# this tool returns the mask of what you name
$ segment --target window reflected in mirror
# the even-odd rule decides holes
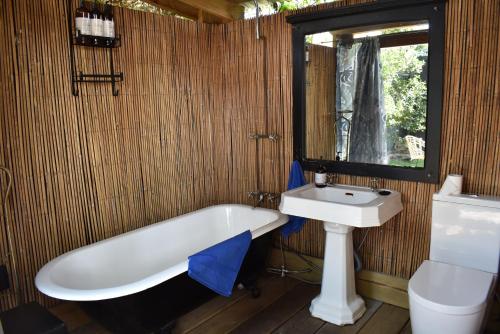
[[[330,160],[364,163],[412,168],[423,168],[425,161],[426,118],[427,112],[428,26],[426,21],[395,23],[375,26],[358,27],[306,35],[305,39],[306,154],[307,159]]]

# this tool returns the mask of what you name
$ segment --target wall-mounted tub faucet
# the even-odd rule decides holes
[[[267,195],[269,194],[265,193],[261,193],[263,192],[259,193],[258,198],[256,205],[257,206],[261,205],[264,201]]]
[[[253,192],[248,192],[248,197],[254,199],[254,201],[257,200],[254,205],[254,207],[257,207],[263,203],[268,194],[269,193],[267,193],[260,191],[251,191]]]
[[[253,192],[248,192],[248,197],[254,199],[255,202],[254,207],[258,207],[260,205],[267,199],[270,203],[274,203],[278,202],[282,194],[278,193],[273,193],[258,191],[251,191]]]

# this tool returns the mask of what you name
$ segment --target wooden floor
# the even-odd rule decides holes
[[[237,333],[250,333],[254,334],[263,333],[325,334],[329,333],[342,334],[366,333],[374,334],[411,333],[408,310],[377,301],[366,299],[367,309],[363,317],[353,325],[343,327],[330,324],[311,316],[308,309],[310,302],[319,292],[319,286],[310,285],[290,278],[266,277],[259,282],[262,293],[260,297],[255,299],[246,291],[234,291],[232,298],[217,297],[179,319],[174,333],[206,334]],[[71,333],[86,334],[106,334],[110,333],[94,322],[74,303],[66,303],[52,309],[52,312],[65,321]],[[496,302],[486,333],[500,333],[500,308]]]

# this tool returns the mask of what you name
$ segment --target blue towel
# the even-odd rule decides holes
[[[252,236],[250,231],[245,232],[199,252],[189,257],[188,271],[188,275],[193,279],[223,296],[230,297],[234,284],[243,261],[252,240]]]
[[[306,181],[301,166],[299,162],[295,160],[292,164],[289,176],[288,185],[288,190],[294,189],[302,186],[306,184]],[[306,221],[304,217],[289,216],[289,222],[283,226],[281,232],[283,236],[288,237],[290,234],[298,232],[301,230]]]

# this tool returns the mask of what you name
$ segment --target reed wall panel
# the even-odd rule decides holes
[[[123,46],[113,51],[117,69],[125,73],[125,82],[118,85],[120,96],[112,97],[110,85],[80,84],[80,97],[71,96],[66,1],[7,1],[1,2],[1,44],[2,49],[1,88],[0,164],[8,166],[14,173],[14,191],[9,203],[9,217],[11,221],[23,301],[36,299],[49,304],[53,302],[37,292],[34,286],[35,273],[49,260],[72,249],[212,204],[228,202],[239,192],[228,186],[228,171],[232,170],[231,137],[238,134],[227,120],[229,116],[222,107],[222,95],[217,95],[224,81],[222,75],[212,75],[216,70],[211,63],[220,42],[209,36],[209,26],[170,17],[116,9],[117,29],[124,37]],[[106,51],[77,47],[77,69],[87,72],[105,72],[108,68]],[[2,216],[0,231],[1,262],[10,264],[6,239],[5,223]],[[11,290],[0,295],[0,308],[5,309],[15,304]],[[247,188],[254,188],[255,173],[248,173]],[[2,175],[0,185],[5,191],[5,180]],[[240,159],[251,160],[242,153]],[[212,86],[214,78],[219,84]]]
[[[309,60],[306,66],[306,87],[305,91],[306,97],[306,139],[306,154],[309,159],[316,159],[335,160],[337,155],[336,136],[336,92],[335,88],[336,82],[336,53],[337,49],[332,47],[311,44],[308,46]]]
[[[80,85],[80,97],[71,96],[65,0],[5,0],[0,3],[1,89],[0,163],[14,170],[15,185],[8,212],[12,226],[23,300],[38,300],[47,304],[55,303],[37,292],[34,286],[34,276],[41,266],[56,256],[74,248],[209,205],[228,202],[250,203],[246,192],[256,190],[279,192],[285,190],[292,154],[292,82],[291,31],[283,13],[261,19],[263,40],[255,40],[255,21],[238,21],[223,25],[210,25],[126,10],[116,10],[118,28],[124,38],[122,47],[114,50],[117,70],[125,72],[125,81],[118,85],[121,94],[114,98],[108,85]],[[449,0],[447,6],[445,85],[443,116],[441,178],[451,172],[465,174],[465,191],[500,196],[500,1]],[[381,228],[369,229],[366,241],[360,251],[366,269],[408,278],[429,254],[431,196],[438,186],[422,183],[384,180],[384,186],[402,192],[405,210]],[[287,246],[314,256],[323,256],[324,235],[321,223],[312,221],[307,224],[302,232],[286,241]],[[106,70],[105,55],[99,50],[79,48],[77,54],[81,70]],[[9,265],[4,219],[0,217],[0,259]],[[279,134],[280,141],[252,140],[247,137],[254,132]],[[368,178],[341,175],[340,182],[367,186]],[[10,290],[0,295],[0,307],[4,309],[14,305],[14,296]],[[340,6],[364,1],[340,1],[321,7]],[[355,232],[355,244],[364,236]],[[5,179],[2,175],[0,185],[5,190]]]

